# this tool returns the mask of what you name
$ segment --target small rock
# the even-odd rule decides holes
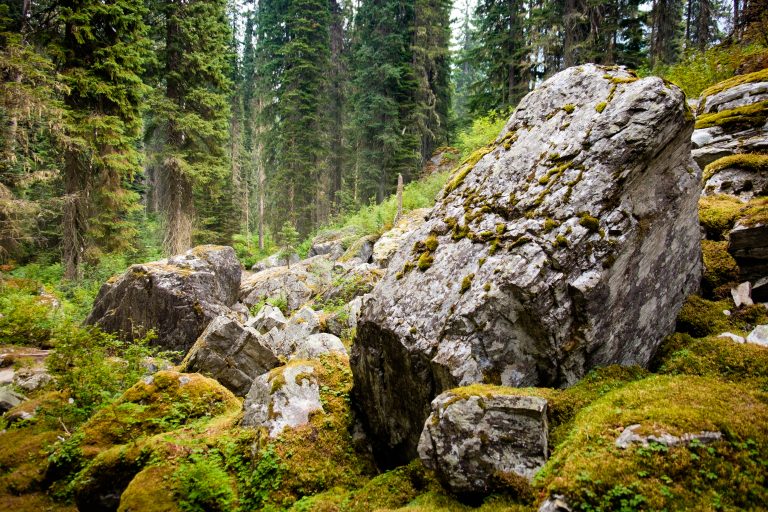
[[[300,262],[301,258],[295,252],[286,257],[279,254],[272,255],[254,264],[251,268],[251,271],[258,272],[276,267],[287,266],[293,265]]]
[[[463,396],[453,391],[447,391],[438,396],[431,404],[432,412],[426,421],[418,445],[419,456],[425,466],[435,471],[440,482],[453,492],[464,494],[484,493],[493,491],[495,484],[494,479],[500,474],[513,474],[530,480],[547,460],[548,436],[546,413],[547,401],[538,397],[496,394]]]
[[[751,296],[751,286],[748,281],[738,285],[737,287],[731,289],[731,294],[736,306],[737,307],[754,305]]]
[[[718,335],[718,338],[725,338],[730,339],[735,342],[741,344],[745,343],[745,338],[741,336],[729,332],[725,332]]]
[[[183,375],[179,377],[179,380],[180,386],[183,386],[189,383],[190,382],[190,378],[188,376],[184,375]]]
[[[615,445],[619,448],[626,449],[633,444],[640,444],[647,447],[651,442],[661,444],[670,447],[678,446],[684,444],[688,445],[694,442],[706,444],[722,439],[722,432],[702,431],[699,433],[685,433],[679,437],[666,433],[662,433],[658,436],[654,435],[642,436],[636,434],[636,430],[640,428],[641,424],[634,424],[625,428],[624,430],[616,440]]]
[[[52,381],[52,377],[47,372],[44,368],[21,368],[16,374],[14,378],[14,384],[25,391],[30,392],[39,389],[43,387]]]
[[[313,359],[325,354],[334,352],[346,355],[347,351],[340,339],[334,335],[326,333],[317,333],[306,338],[303,343],[299,344],[289,359]]]
[[[283,328],[287,322],[281,310],[278,308],[269,304],[265,304],[261,309],[256,316],[248,320],[246,324],[247,327],[251,327],[260,333],[263,334],[269,331],[273,328]]]
[[[0,414],[4,413],[17,406],[21,404],[26,398],[22,395],[5,386],[6,387],[0,387]]]
[[[746,340],[747,343],[756,344],[764,347],[768,347],[768,325],[759,325],[749,334]]]
[[[538,512],[572,512],[572,510],[565,500],[565,497],[561,495],[553,495],[540,505]]]

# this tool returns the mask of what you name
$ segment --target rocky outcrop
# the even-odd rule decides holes
[[[286,311],[290,313],[299,309],[313,297],[330,286],[333,278],[332,262],[323,256],[318,256],[290,266],[271,268],[245,277],[240,288],[239,298],[248,308],[268,299],[280,299],[286,302]]]
[[[387,273],[363,308],[352,353],[355,397],[381,463],[389,465],[412,459],[432,398],[448,388],[479,382],[518,386],[573,384],[592,367],[614,363],[646,365],[663,337],[673,330],[676,315],[686,296],[697,288],[701,273],[697,201],[700,190],[700,172],[690,157],[690,137],[693,121],[681,91],[657,78],[639,79],[624,70],[584,65],[557,74],[522,101],[495,143],[470,156],[456,171],[425,223],[410,235],[390,261]]]
[[[132,265],[125,273],[109,280],[101,288],[86,323],[96,325],[108,332],[119,333],[125,338],[132,339],[143,337],[150,329],[155,331],[157,337],[152,343],[165,349],[186,352],[194,343],[212,319],[228,312],[228,308],[237,301],[241,275],[241,267],[232,247],[216,246],[199,246],[179,255],[164,260],[143,264]]]
[[[702,168],[722,158],[738,154],[762,153],[768,150],[768,141],[766,123],[768,119],[768,74],[763,70],[754,73],[733,77],[702,92],[697,113],[696,130],[692,136],[693,150],[693,157]],[[718,181],[723,178],[715,174],[711,177]],[[709,190],[705,184],[704,191]]]
[[[432,412],[425,423],[418,447],[419,456],[426,467],[434,470],[442,485],[456,494],[486,494],[491,492],[507,478],[521,477],[530,480],[546,461],[548,452],[547,400],[537,397],[512,395],[501,392],[475,393],[460,388],[440,394],[432,403]]]
[[[391,258],[402,246],[413,232],[424,224],[426,215],[428,215],[430,210],[426,208],[412,210],[401,217],[393,228],[383,234],[373,246],[372,262],[382,268],[386,268]]]
[[[244,405],[243,425],[253,427],[265,427],[269,432],[270,437],[276,437],[287,427],[297,427],[308,423],[310,414],[324,409],[320,399],[320,390],[314,367],[310,364],[298,361],[277,369],[256,379],[246,397]]]
[[[236,395],[244,396],[250,388],[254,378],[280,365],[276,355],[255,330],[244,326],[237,321],[227,316],[219,316],[210,323],[189,352],[181,365],[182,371],[203,373],[211,376]]]

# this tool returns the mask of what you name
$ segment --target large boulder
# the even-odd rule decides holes
[[[530,481],[547,460],[548,448],[547,401],[539,397],[506,394],[502,391],[477,393],[460,388],[440,394],[432,403],[432,412],[425,423],[418,447],[419,455],[425,466],[435,471],[438,478],[445,487],[458,494],[488,494],[509,479],[522,478]]]
[[[562,71],[523,99],[497,140],[468,158],[456,171],[425,223],[413,233],[392,258],[386,274],[363,307],[351,360],[355,381],[354,396],[382,464],[398,464],[413,458],[431,399],[446,389],[478,382],[517,386],[556,386],[576,383],[592,367],[611,364],[646,365],[663,337],[674,329],[675,317],[686,296],[697,288],[701,273],[701,252],[697,217],[700,171],[689,155],[693,119],[680,90],[658,78],[640,79],[623,69],[585,65]]]
[[[237,300],[240,286],[241,267],[232,247],[207,245],[195,247],[184,254],[159,261],[133,265],[123,274],[112,278],[101,287],[86,323],[96,325],[108,332],[118,333],[129,339],[142,338],[150,329],[155,331],[157,337],[152,343],[166,349],[187,352],[213,318],[226,313]]]
[[[243,396],[248,392],[254,378],[278,366],[280,362],[271,347],[267,345],[256,330],[244,326],[234,319],[222,315],[213,320],[198,339],[182,363],[182,371],[203,373],[211,376],[236,395]]]
[[[241,302],[247,306],[251,307],[268,299],[278,299],[285,302],[285,311],[290,312],[298,310],[314,296],[327,288],[333,282],[332,262],[323,256],[317,256],[290,266],[271,268],[245,277],[240,288],[239,296]]]

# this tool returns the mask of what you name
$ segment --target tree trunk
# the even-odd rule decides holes
[[[79,168],[77,154],[72,150],[66,150],[64,158],[64,184],[65,192],[63,208],[62,241],[64,272],[64,279],[75,281],[81,279],[82,263],[85,248],[84,244],[85,222],[85,216],[82,210],[84,205],[84,187],[82,186],[83,178]]]

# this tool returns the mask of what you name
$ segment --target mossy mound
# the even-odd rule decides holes
[[[277,507],[288,507],[302,497],[324,492],[335,487],[350,489],[358,488],[375,472],[371,458],[353,439],[354,418],[349,399],[349,393],[352,387],[352,375],[347,357],[331,353],[317,360],[301,362],[313,366],[313,377],[317,378],[323,410],[311,414],[307,425],[286,429],[262,449],[259,462],[265,468],[271,468],[271,485],[263,501]]]
[[[170,371],[160,371],[150,378],[140,381],[130,388],[114,403],[97,412],[82,428],[84,435],[83,450],[86,456],[96,453],[112,445],[122,444],[158,433],[170,431],[199,419],[206,419],[229,412],[240,410],[241,403],[231,392],[212,379],[196,374],[186,374]]]
[[[708,239],[718,241],[725,239],[727,232],[731,230],[736,222],[740,217],[745,204],[736,197],[728,195],[703,196],[699,201],[699,221],[701,225],[705,230]]]
[[[768,81],[768,69],[763,69],[755,72],[739,75],[733,77],[713,85],[703,90],[700,96],[701,100],[713,95],[740,85],[759,82]],[[702,101],[699,105],[704,106],[704,102]]]
[[[172,478],[175,468],[167,463],[154,466],[148,467],[138,473],[130,483],[121,496],[118,512],[141,512],[145,511],[158,512],[181,512],[172,488]]]
[[[716,173],[724,169],[731,168],[736,168],[751,171],[755,173],[763,173],[768,172],[768,155],[756,154],[737,154],[730,155],[720,158],[709,164],[704,168],[702,179],[704,183]]]
[[[612,391],[580,412],[567,439],[557,450],[537,478],[537,483],[549,494],[563,494],[574,510],[608,511],[623,510],[683,510],[758,509],[768,502],[768,474],[765,470],[765,462],[768,458],[768,396],[744,386],[731,384],[708,378],[688,376],[653,376]],[[723,439],[708,445],[692,442],[670,447],[656,443],[631,445],[626,449],[616,448],[615,441],[625,427],[639,423],[638,435],[657,435],[665,433],[677,436],[705,431],[722,432]]]
[[[31,493],[42,490],[44,486],[45,475],[48,462],[46,448],[57,441],[58,432],[51,430],[41,430],[31,427],[10,429],[0,432],[0,504],[4,496]],[[0,506],[1,510],[21,510],[9,508],[4,509]]]
[[[768,197],[760,197],[752,200],[741,212],[741,216],[738,222],[740,226],[749,227],[768,224]]]
[[[702,240],[702,248],[704,268],[702,284],[705,292],[710,295],[715,295],[721,297],[726,297],[731,287],[738,284],[739,276],[739,268],[735,260],[728,252],[728,241],[720,241]]]
[[[719,112],[700,115],[696,120],[695,129],[699,129],[715,127],[720,127],[726,130],[755,129],[763,126],[768,118],[768,101],[760,102]]]
[[[710,301],[696,295],[692,295],[686,300],[677,318],[676,331],[680,333],[685,333],[697,338],[720,334],[724,332],[731,332],[735,333],[749,331],[758,324],[768,321],[765,310],[761,305],[737,309],[732,300],[728,299],[716,301]],[[729,310],[730,316],[724,312]]]
[[[741,383],[752,380],[754,388],[768,391],[768,349],[756,345],[736,343],[730,339],[713,336],[695,339],[686,334],[676,333],[666,338],[660,349],[654,364],[659,373],[677,375],[681,374],[714,377],[730,382]]]

